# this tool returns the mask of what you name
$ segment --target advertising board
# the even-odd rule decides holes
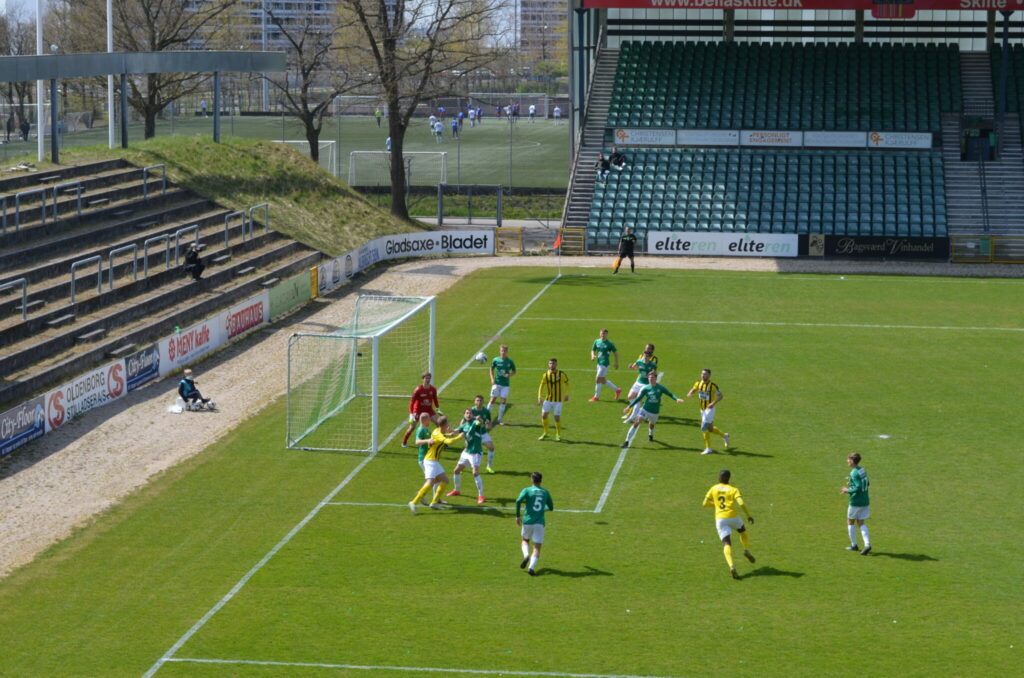
[[[797,234],[725,233],[658,231],[647,233],[648,254],[671,255],[706,256],[796,257],[799,253],[799,240]]]

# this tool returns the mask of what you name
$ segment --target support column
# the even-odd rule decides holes
[[[59,149],[58,130],[59,114],[58,79],[50,79],[51,121],[51,162],[55,163],[59,163]]]
[[[735,26],[735,10],[729,9],[723,10],[723,41],[729,43],[734,42]]]
[[[864,10],[855,10],[854,41],[857,44],[863,44],[864,40],[864,31],[865,23]]]
[[[213,104],[214,110],[213,133],[213,141],[220,144],[221,119],[221,73],[218,71],[214,73],[214,99]]]
[[[1003,17],[1003,26],[1001,68],[999,78],[997,130],[997,150],[1000,156],[1004,143],[1005,117],[1007,105],[1007,80],[1009,64],[1009,54],[1008,35],[1010,18],[1014,11],[1000,11]]]
[[[122,73],[120,77],[121,85],[121,144],[122,148],[128,148],[128,92],[127,73]]]
[[[995,43],[996,27],[996,12],[991,11],[987,13],[986,26],[986,49],[991,50]]]

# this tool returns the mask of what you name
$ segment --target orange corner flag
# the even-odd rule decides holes
[[[560,230],[559,233],[552,247],[556,249],[560,247],[562,240],[562,233]]]

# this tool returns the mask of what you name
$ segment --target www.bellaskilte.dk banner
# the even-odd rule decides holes
[[[776,10],[842,9],[871,11],[877,7],[885,6],[871,0],[581,0],[581,7],[586,8],[668,9],[731,9]],[[1011,10],[1020,9],[1015,0],[915,0],[907,4],[898,4],[901,8],[917,10]]]

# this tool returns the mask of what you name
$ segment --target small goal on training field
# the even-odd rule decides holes
[[[434,297],[398,297],[365,295],[358,298],[351,321],[332,334],[294,334],[289,340],[287,356],[288,375],[287,392],[286,443],[289,448],[313,450],[376,452],[386,442],[394,426],[401,426],[408,419],[408,399],[424,372],[433,372],[436,316]]]
[[[349,158],[348,185],[355,187],[391,187],[391,151],[351,151]],[[408,186],[435,186],[440,183],[447,183],[448,167],[447,152],[418,152],[402,152],[406,167],[406,180]]]
[[[340,168],[337,152],[337,141],[333,140],[322,140],[318,142],[319,154],[319,166],[336,178],[339,177]],[[306,157],[311,157],[309,141],[304,140],[273,140],[273,143],[280,143],[287,144],[293,147]]]

